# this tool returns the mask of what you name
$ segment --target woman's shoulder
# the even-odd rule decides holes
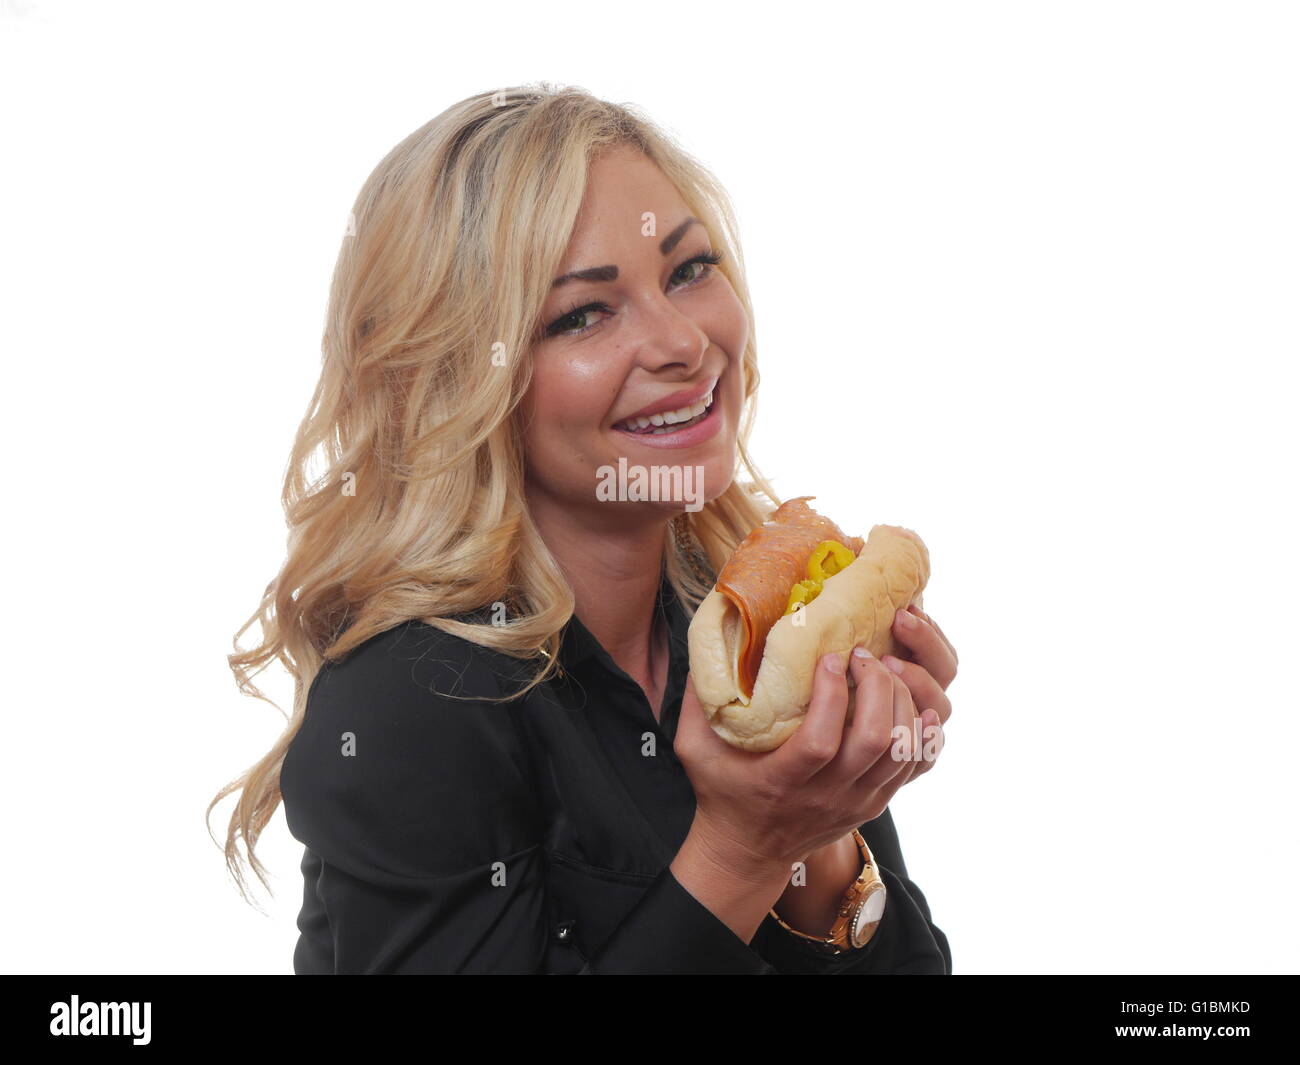
[[[463,700],[495,699],[511,690],[503,685],[503,678],[511,672],[505,664],[514,660],[469,639],[418,619],[409,619],[367,638],[339,659],[325,662],[313,680],[308,701],[326,702],[324,693],[345,696],[379,695],[400,701],[428,702],[428,698]],[[468,620],[468,616],[457,616],[456,621]]]
[[[365,760],[368,771],[384,772],[396,761],[407,762],[412,757],[443,764],[468,750],[482,751],[486,745],[501,754],[514,754],[519,744],[511,701],[499,698],[507,691],[495,655],[471,641],[416,619],[396,625],[367,639],[339,659],[325,662],[311,682],[302,722],[285,761],[332,762],[349,738],[359,749],[363,743],[378,757]]]
[[[404,622],[366,640],[341,659],[324,664],[311,684],[303,719],[288,748],[281,770],[281,788],[292,835],[323,853],[338,855],[346,825],[361,825],[360,832],[396,855],[418,837],[421,851],[436,845],[456,851],[445,825],[461,825],[450,835],[460,840],[467,827],[529,822],[534,789],[530,756],[509,701],[494,701],[500,688],[489,661],[472,642],[423,623]],[[434,821],[414,810],[460,810],[451,822]]]

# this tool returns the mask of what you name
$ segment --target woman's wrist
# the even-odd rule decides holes
[[[849,832],[833,842],[810,853],[804,862],[803,877],[799,878],[792,873],[791,880],[773,907],[784,922],[799,931],[814,936],[828,935],[838,915],[838,910],[845,895],[862,871],[862,857],[853,833]]]
[[[725,924],[745,943],[749,943],[782,890],[788,873],[784,864],[759,857],[708,830],[697,818],[677,854],[670,864],[670,872],[682,886]]]
[[[757,885],[783,882],[788,863],[755,852],[741,843],[731,834],[710,823],[697,812],[686,838],[716,867],[741,880]]]

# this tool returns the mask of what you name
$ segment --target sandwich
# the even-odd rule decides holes
[[[776,749],[796,731],[806,714],[819,661],[826,653],[847,653],[862,643],[876,656],[904,654],[891,633],[896,610],[920,603],[930,572],[928,549],[915,532],[898,526],[875,525],[866,540],[850,535],[806,504],[812,495],[787,500],[736,548],[692,619],[688,634],[690,668],[694,689],[710,726],[723,739],[739,749],[760,752]]]

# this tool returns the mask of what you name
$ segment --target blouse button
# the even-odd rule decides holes
[[[575,922],[571,921],[563,921],[558,924],[555,929],[555,934],[558,941],[562,943],[568,943],[572,937],[572,934]]]

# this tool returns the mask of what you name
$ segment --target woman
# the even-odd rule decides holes
[[[745,450],[758,380],[750,305],[727,195],[701,166],[636,113],[575,90],[540,87],[472,96],[402,141],[380,164],[361,191],[333,279],[320,383],[295,445],[284,495],[291,531],[289,558],[261,604],[262,645],[229,658],[246,691],[250,668],[284,660],[298,681],[292,720],[270,754],[214,798],[242,789],[226,838],[226,861],[241,887],[236,835],[265,884],[253,847],[282,793],[291,834],[305,844],[296,972],[773,973],[950,972],[948,944],[906,871],[887,805],[896,790],[931,763],[894,758],[889,729],[917,716],[937,731],[948,716],[957,656],[935,623],[913,607],[894,626],[909,655],[898,677],[872,658],[824,662],[805,723],[783,747],[760,756],[732,749],[707,726],[687,674],[686,624],[730,552],[779,502]],[[821,946],[865,860],[853,829],[860,828],[886,892],[868,941],[831,952]],[[672,466],[695,496],[597,491],[622,458],[624,467]],[[319,447],[325,471],[312,481],[305,468]],[[753,486],[733,480],[740,460]]]

